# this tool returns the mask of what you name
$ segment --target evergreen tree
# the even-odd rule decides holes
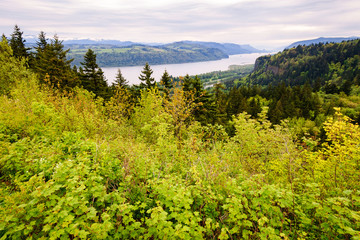
[[[250,101],[248,105],[248,108],[247,113],[249,113],[253,118],[257,118],[259,113],[260,113],[262,109],[261,106],[260,102],[258,98],[254,98],[254,96]]]
[[[241,92],[241,89],[239,89],[235,87],[233,87],[230,91],[228,95],[227,108],[227,114],[229,119],[233,116],[237,115],[237,114],[242,112],[247,111],[248,107],[247,101],[246,99]]]
[[[270,120],[273,124],[279,124],[282,119],[284,119],[284,112],[283,105],[281,101],[281,100],[276,101],[278,102],[274,102],[270,105],[269,109],[268,116]]]
[[[120,69],[118,69],[118,70],[115,81],[114,85],[120,87],[128,87],[128,82],[123,76]]]
[[[194,110],[194,118],[202,124],[205,125],[209,123],[213,123],[215,119],[214,118],[216,115],[216,107],[215,102],[213,98],[204,88],[200,78],[196,75],[195,77],[192,81],[191,87],[194,94],[195,99],[195,103],[196,103],[198,107]]]
[[[6,41],[7,45],[8,44],[8,40],[4,33],[3,32],[1,39],[1,41]]]
[[[48,44],[48,39],[46,38],[46,34],[42,31],[41,31],[38,37],[38,40],[36,44],[38,46],[34,48],[38,51],[44,51],[46,47]]]
[[[173,88],[172,80],[171,79],[167,71],[165,70],[161,78],[160,83],[162,86],[161,90],[164,92],[166,97],[169,97],[170,92],[171,88]]]
[[[226,95],[223,90],[225,89],[224,85],[220,83],[216,83],[214,86],[214,94],[216,109],[216,118],[215,116],[216,123],[221,124],[225,124],[227,119],[226,109],[227,103],[227,99]]]
[[[192,79],[192,87],[195,93],[196,98],[197,97],[199,97],[204,94],[203,93],[204,90],[203,85],[200,78],[196,75],[194,79]]]
[[[190,77],[188,74],[184,77],[182,85],[183,86],[183,90],[186,91],[190,91],[192,88],[192,81],[193,81],[191,77],[190,79]]]
[[[23,32],[21,32],[19,27],[17,26],[19,25],[15,25],[14,30],[15,31],[11,34],[10,45],[11,49],[12,47],[13,52],[13,56],[17,58],[28,58],[30,53],[26,52],[30,49],[25,47],[25,39],[23,39],[22,34],[23,36]]]
[[[100,96],[106,99],[109,97],[109,90],[102,70],[98,65],[96,61],[96,55],[93,50],[90,49],[89,48],[84,57],[84,62],[81,62],[82,66],[83,64],[83,69],[80,70],[80,74],[81,84],[84,88],[96,94],[96,96]]]
[[[155,84],[155,79],[152,77],[150,76],[153,74],[153,70],[150,67],[147,61],[138,79],[142,81],[140,85],[141,88],[150,88],[154,87],[156,83]]]
[[[48,43],[44,32],[41,32],[37,43],[35,55],[32,66],[33,70],[38,73],[40,78],[40,83],[45,81],[49,83],[54,87],[62,89],[69,89],[75,87],[78,83],[78,78],[76,74],[71,67],[71,63],[73,59],[67,60],[67,54],[70,49],[64,50],[64,46],[56,34],[49,44]]]

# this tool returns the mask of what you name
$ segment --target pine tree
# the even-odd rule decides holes
[[[36,48],[35,57],[32,63],[32,68],[38,75],[39,73],[40,82],[48,82],[54,87],[61,89],[69,89],[75,87],[78,83],[78,78],[76,74],[71,67],[71,63],[73,59],[67,60],[67,54],[70,49],[64,50],[64,46],[56,34],[49,44],[44,32],[40,32]]]
[[[284,120],[284,111],[283,104],[280,99],[279,101],[274,102],[270,105],[268,114],[270,121],[274,124],[280,124],[280,122],[283,118]]]
[[[106,99],[109,97],[109,90],[102,70],[98,65],[96,61],[96,55],[93,50],[90,49],[89,48],[84,57],[84,62],[80,62],[83,66],[83,70],[82,68],[80,72],[81,85],[86,89],[96,94],[96,96],[100,96]]]
[[[139,77],[139,80],[141,80],[140,88],[150,88],[154,87],[156,83],[155,84],[155,79],[152,77],[150,76],[153,74],[153,70],[150,67],[148,63],[146,63]]]
[[[166,97],[169,97],[170,92],[171,88],[173,88],[172,80],[171,79],[167,71],[165,70],[161,78],[160,83],[162,87],[161,89],[165,94]]]
[[[36,44],[38,46],[34,48],[38,51],[44,51],[46,47],[48,44],[48,39],[46,38],[46,34],[42,31],[41,31],[38,37],[38,40]]]
[[[187,74],[184,78],[182,83],[183,89],[186,92],[192,90],[192,83],[193,79]]]
[[[120,69],[118,69],[118,70],[115,81],[114,85],[120,87],[128,87],[128,82],[123,76]]]
[[[30,53],[26,52],[30,49],[25,47],[25,39],[23,39],[22,34],[23,36],[23,32],[21,32],[19,27],[17,26],[19,25],[15,25],[14,30],[15,31],[11,34],[10,45],[11,49],[12,47],[13,52],[13,56],[19,59],[20,58],[28,58]]]
[[[7,45],[8,44],[8,40],[3,32],[1,39],[1,41],[6,41]]]
[[[225,124],[227,119],[226,109],[227,105],[227,99],[226,94],[222,91],[225,89],[224,85],[220,83],[216,83],[214,86],[214,94],[213,92],[215,102],[216,110],[216,115],[215,119],[216,123],[223,124]]]
[[[248,108],[248,104],[245,96],[243,95],[241,90],[245,91],[245,88],[240,89],[235,87],[233,87],[228,94],[227,106],[226,111],[229,119],[230,118],[233,116],[243,112],[247,110]]]
[[[196,77],[192,79],[191,84],[191,90],[193,91],[195,99],[195,103],[199,106],[194,110],[194,116],[197,121],[204,125],[209,123],[213,123],[214,122],[214,118],[216,115],[216,107],[215,102],[211,95],[204,88],[200,78],[198,76],[194,76]]]
[[[259,113],[260,113],[262,109],[261,106],[260,102],[258,98],[253,97],[250,101],[248,105],[247,113],[249,113],[253,118],[257,118]]]

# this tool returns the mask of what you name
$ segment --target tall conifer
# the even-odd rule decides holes
[[[26,48],[25,45],[26,40],[22,38],[23,32],[21,32],[19,27],[17,26],[19,25],[15,25],[14,30],[14,31],[11,35],[10,41],[9,44],[13,51],[13,56],[17,58],[27,58],[29,57],[29,53],[28,52],[29,48]]]
[[[170,77],[167,71],[168,70],[165,70],[161,78],[160,83],[162,87],[161,90],[164,92],[166,97],[168,97],[170,93],[171,88],[173,88],[173,85]]]
[[[129,83],[124,77],[122,74],[121,70],[119,68],[115,79],[115,84],[114,84],[115,86],[124,87],[128,87],[128,83]]]
[[[94,93],[98,96],[100,96],[104,98],[109,98],[108,93],[109,89],[102,70],[98,65],[96,61],[96,55],[93,50],[90,49],[89,48],[84,57],[84,62],[80,62],[83,66],[82,72],[80,74],[81,81],[81,85],[86,89]]]
[[[46,81],[54,87],[62,89],[67,89],[75,87],[78,83],[78,78],[76,74],[71,67],[71,63],[73,59],[67,59],[67,54],[71,49],[64,50],[64,46],[56,34],[50,42],[47,40],[44,32],[40,32],[36,48],[35,57],[33,60],[32,67],[35,72],[39,74],[40,82]]]
[[[150,67],[150,66],[147,61],[138,79],[142,81],[140,85],[141,88],[150,88],[154,87],[156,83],[155,84],[155,79],[152,77],[153,71]]]

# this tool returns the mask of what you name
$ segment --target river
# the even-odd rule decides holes
[[[165,70],[174,77],[180,76],[184,76],[187,74],[194,75],[216,71],[223,71],[228,70],[229,65],[239,65],[254,64],[256,59],[260,56],[266,55],[268,53],[254,53],[252,54],[246,54],[230,55],[229,58],[214,61],[210,61],[190,63],[174,64],[152,65],[150,66],[153,71],[153,75],[152,75],[155,79],[155,81],[160,81],[161,77]],[[107,80],[109,85],[114,82],[118,69],[120,68],[121,72],[124,77],[129,83],[131,85],[140,83],[139,77],[144,66],[131,66],[131,67],[103,67],[102,69]]]

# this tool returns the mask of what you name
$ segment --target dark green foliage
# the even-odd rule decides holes
[[[75,73],[71,67],[72,60],[67,60],[67,54],[70,49],[64,50],[64,46],[56,35],[48,42],[44,32],[40,32],[36,48],[35,56],[32,62],[32,68],[34,72],[38,74],[41,83],[51,84],[53,87],[61,89],[69,89],[73,88],[79,84],[78,78],[76,72]]]
[[[209,92],[205,90],[201,81],[199,77],[195,76],[193,80],[192,86],[195,93],[195,103],[199,103],[199,107],[195,109],[194,113],[193,114],[196,120],[198,121],[204,125],[209,123],[213,123],[215,122],[215,118],[216,108],[215,102],[212,96]]]
[[[183,91],[189,93],[188,95],[194,97],[194,102],[197,106],[193,112],[194,118],[202,124],[205,125],[209,123],[214,123],[216,114],[216,105],[213,97],[210,92],[205,90],[201,81],[197,75],[193,78],[187,74],[183,79],[182,83]]]
[[[14,30],[14,31],[11,35],[11,37],[9,43],[13,51],[14,58],[15,57],[19,59],[22,58],[27,58],[31,55],[28,52],[29,50],[30,49],[25,47],[25,39],[23,39],[22,34],[23,36],[23,32],[21,32],[19,27],[17,26],[19,25],[15,25]]]
[[[152,76],[153,72],[153,71],[148,63],[146,63],[139,77],[139,80],[141,80],[140,87],[141,88],[152,88],[156,85],[155,80]]]
[[[84,57],[84,61],[80,63],[84,66],[83,67],[79,69],[79,75],[83,88],[89,91],[94,93],[97,96],[99,96],[105,99],[109,99],[109,89],[102,70],[98,65],[96,59],[96,55],[93,50],[89,49],[88,50]]]
[[[226,111],[227,103],[227,97],[225,93],[222,91],[225,89],[224,85],[220,84],[215,84],[213,90],[213,94],[216,107],[216,112],[215,123],[225,125],[225,124],[227,121],[228,120]]]
[[[168,70],[165,70],[160,80],[160,90],[164,92],[165,95],[168,99],[171,90],[173,87],[173,83],[171,78],[167,71]]]
[[[190,91],[192,87],[192,78],[187,74],[183,79],[182,84],[184,92],[185,91]]]
[[[337,93],[344,92],[350,95],[351,86],[359,83],[356,82],[360,75],[359,69],[360,47],[360,40],[354,40],[333,44],[335,43],[325,44],[321,43],[308,46],[302,46],[300,45],[295,48],[288,49],[278,54],[261,57],[257,59],[254,72],[250,74],[247,79],[248,83],[266,85],[273,84],[277,85],[282,81],[291,86],[303,85],[307,82],[318,91],[322,88],[328,93]]]
[[[114,84],[115,86],[124,87],[128,87],[128,82],[123,76],[120,69],[118,69],[118,70]]]
[[[48,44],[48,39],[46,37],[46,33],[42,31],[39,33],[38,40],[36,43],[35,51],[40,52],[45,51],[46,48]]]

